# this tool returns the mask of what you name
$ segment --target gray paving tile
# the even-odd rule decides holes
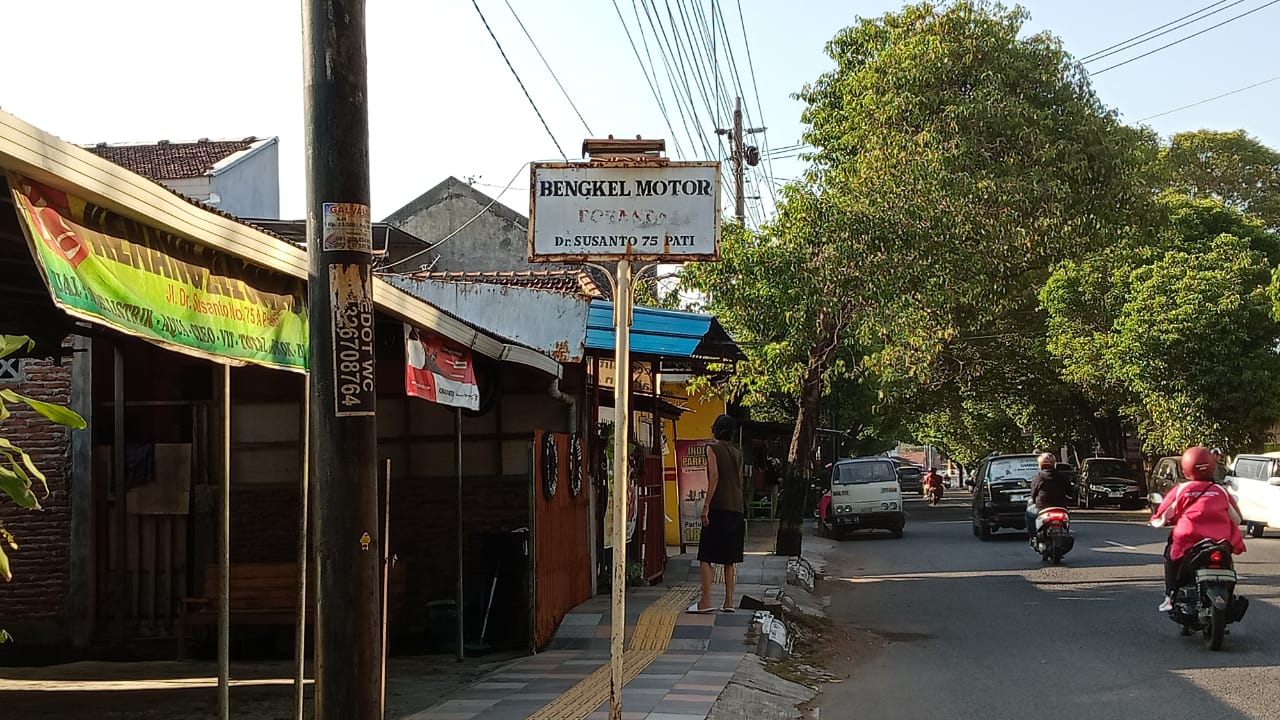
[[[712,632],[715,626],[707,625],[678,625],[673,628],[672,635],[672,639],[686,639],[691,638],[704,639],[712,637]]]
[[[684,639],[672,639],[669,644],[669,648],[681,650],[706,650],[710,641],[706,639],[698,639],[686,638]]]
[[[747,646],[744,637],[729,639],[721,639],[713,638],[709,640],[706,649],[712,651],[723,651],[744,650]]]
[[[527,684],[526,682],[511,682],[489,681],[485,681],[476,683],[471,686],[471,690],[484,691],[495,690],[508,691],[523,689]]]
[[[674,714],[678,714],[691,715],[700,718],[705,718],[710,711],[715,701],[699,702],[669,701],[664,700],[654,707],[654,712]]]
[[[576,625],[570,624],[562,624],[556,631],[555,635],[557,639],[572,638],[595,638],[597,627],[594,625],[580,624]]]
[[[604,618],[604,613],[572,612],[562,618],[561,625],[598,625]]]

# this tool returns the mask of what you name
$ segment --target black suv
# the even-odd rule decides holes
[[[1073,486],[1077,504],[1080,508],[1091,508],[1104,503],[1117,504],[1121,509],[1143,507],[1147,501],[1140,483],[1130,477],[1130,468],[1124,460],[1117,458],[1086,458],[1082,463],[1080,471]]]
[[[903,493],[911,492],[923,496],[923,467],[901,458],[894,457],[890,459],[895,465],[900,487]]]
[[[1025,512],[1030,492],[1030,481],[1039,471],[1036,454],[991,455],[979,461],[968,482],[973,486],[972,519],[973,534],[983,540],[989,539],[991,534],[1002,528],[1026,529]]]
[[[1154,465],[1147,482],[1147,488],[1149,493],[1158,493],[1167,496],[1174,487],[1186,480],[1181,470],[1180,455],[1161,457]]]

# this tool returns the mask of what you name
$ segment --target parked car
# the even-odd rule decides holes
[[[1129,465],[1121,458],[1095,458],[1084,459],[1075,480],[1073,487],[1077,505],[1082,508],[1091,508],[1101,504],[1115,504],[1122,509],[1142,507],[1147,503],[1140,483],[1131,478]]]
[[[1030,481],[1039,471],[1036,454],[1022,454],[994,455],[981,460],[970,475],[969,481],[973,488],[971,515],[973,535],[983,540],[989,539],[991,534],[1002,528],[1026,529],[1025,511],[1030,491]]]
[[[1252,537],[1261,537],[1267,526],[1280,527],[1280,452],[1270,452],[1260,455],[1244,454],[1237,456],[1231,469],[1226,477],[1226,482],[1236,494],[1243,519]]]
[[[830,490],[820,503],[817,524],[818,534],[839,539],[849,532],[865,529],[886,529],[895,537],[902,537],[905,524],[905,514],[896,465],[887,458],[879,457],[838,460],[832,468]]]
[[[896,467],[897,475],[901,489],[905,493],[909,492],[923,496],[923,477],[924,471],[921,466],[901,458],[888,458]]]
[[[1158,493],[1166,497],[1177,484],[1187,481],[1181,470],[1180,455],[1161,457],[1155,464],[1147,480],[1147,493]]]

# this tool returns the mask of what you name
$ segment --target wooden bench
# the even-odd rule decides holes
[[[229,608],[231,625],[290,626],[295,625],[298,585],[297,563],[293,562],[257,562],[253,563],[233,563],[230,568]],[[217,625],[219,617],[220,572],[216,563],[204,567],[202,591],[199,597],[183,598],[182,625]],[[393,616],[398,610],[404,593],[405,575],[402,563],[391,568],[388,610]],[[309,567],[307,595],[308,614],[306,619],[310,626],[314,621],[316,576],[313,568]],[[185,628],[180,628],[178,634],[180,657],[185,649]]]

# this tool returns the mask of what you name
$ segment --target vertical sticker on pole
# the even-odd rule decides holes
[[[372,253],[372,239],[370,210],[368,205],[357,203],[333,203],[322,203],[322,248],[326,251],[348,251]]]
[[[329,268],[330,290],[330,305],[333,331],[335,398],[335,416],[375,415],[375,391],[374,313],[371,272],[367,265],[355,264],[331,264]]]

